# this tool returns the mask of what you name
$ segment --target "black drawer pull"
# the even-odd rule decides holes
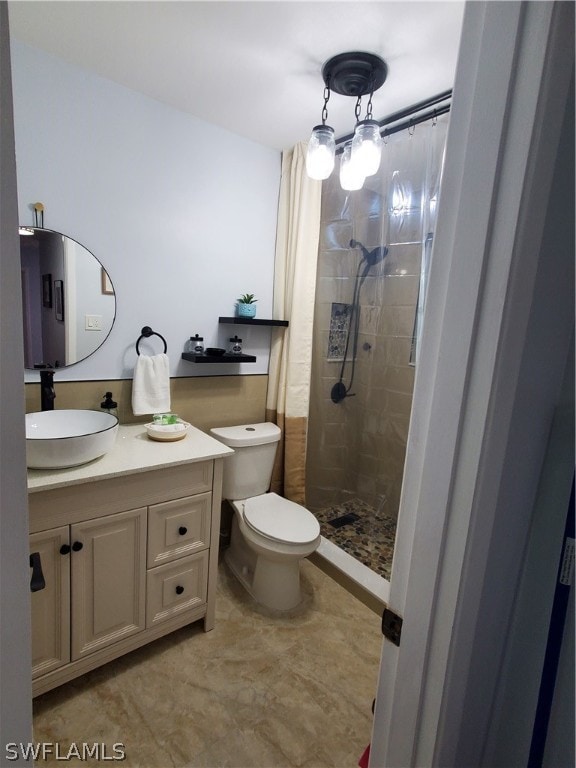
[[[179,586],[176,587],[176,594],[181,595],[184,591],[184,587],[179,585]]]
[[[183,526],[180,526],[178,530],[179,534],[181,535],[185,535],[187,532],[187,527]]]
[[[70,545],[68,544],[63,544],[59,550],[61,555],[66,555],[70,553],[71,549]]]
[[[79,541],[75,541],[72,545],[72,550],[75,552],[77,552],[83,549],[83,543]]]
[[[30,553],[29,563],[31,568],[33,569],[30,584],[30,589],[32,593],[44,589],[46,585],[42,570],[40,552],[36,552],[31,554]]]

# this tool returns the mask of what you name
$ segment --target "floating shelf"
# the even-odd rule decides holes
[[[286,327],[289,325],[289,321],[268,319],[250,318],[239,317],[233,316],[235,317],[219,317],[219,324],[234,324],[262,326],[279,326]]]
[[[182,359],[190,362],[199,363],[251,363],[256,362],[256,357],[251,355],[226,353],[223,355],[200,355],[184,352],[186,353],[182,353]]]
[[[186,352],[182,354],[182,359],[190,362],[199,363],[252,363],[256,362],[256,357],[251,355],[226,353],[223,355],[197,355]],[[287,327],[290,322],[282,320],[235,317],[219,317],[220,324]]]

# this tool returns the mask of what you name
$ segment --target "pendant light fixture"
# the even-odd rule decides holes
[[[340,163],[340,178],[343,189],[361,189],[365,177],[377,172],[380,162],[382,143],[379,123],[372,119],[372,94],[381,87],[387,76],[387,65],[379,56],[365,52],[350,52],[336,55],[328,60],[322,67],[322,76],[325,84],[322,117],[322,124],[314,127],[309,143],[306,164],[307,173],[311,178],[322,180],[329,177],[334,167],[335,144],[334,129],[325,124],[328,116],[327,107],[331,92],[356,98],[355,114],[356,118],[356,126],[352,143],[345,146]],[[369,94],[369,99],[365,120],[360,120],[362,97]]]

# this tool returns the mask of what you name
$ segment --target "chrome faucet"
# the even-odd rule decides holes
[[[56,396],[53,379],[55,371],[50,369],[44,369],[40,371],[41,391],[41,411],[54,410],[54,400]]]

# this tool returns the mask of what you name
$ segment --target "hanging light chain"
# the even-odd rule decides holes
[[[355,106],[355,113],[356,123],[360,122],[361,110],[361,95],[359,95]]]
[[[331,93],[329,83],[325,85],[323,97],[324,99],[324,103],[322,111],[322,125],[325,125],[328,117],[328,112],[327,105],[330,98]]]
[[[366,115],[366,119],[372,119],[372,103],[373,89],[370,93],[369,99],[367,105]]]

